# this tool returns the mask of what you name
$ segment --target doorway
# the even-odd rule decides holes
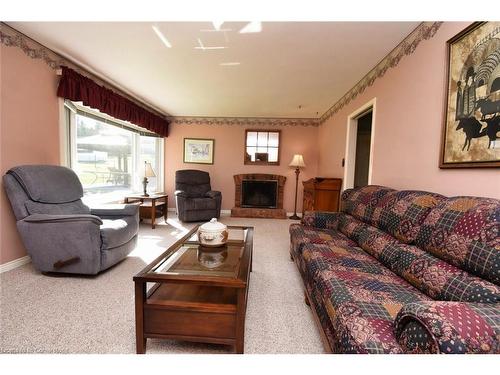
[[[370,159],[371,136],[373,111],[371,110],[357,119],[356,149],[354,172],[354,182],[353,187],[360,187],[368,185],[368,178]]]
[[[375,98],[348,116],[347,127],[347,131],[344,178],[344,189],[365,186],[371,184],[371,179],[373,159],[373,142],[375,126]]]

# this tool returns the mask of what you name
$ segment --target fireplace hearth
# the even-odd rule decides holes
[[[283,193],[286,177],[277,175],[267,174],[242,174],[234,176],[235,186],[235,206],[231,211],[231,216],[240,217],[265,218],[286,218],[286,213],[283,207]]]

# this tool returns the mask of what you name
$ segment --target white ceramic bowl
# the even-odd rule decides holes
[[[208,222],[200,226],[198,230],[198,238],[201,245],[209,247],[218,247],[223,246],[227,243],[228,233],[227,226],[217,221],[217,219],[213,218]]]

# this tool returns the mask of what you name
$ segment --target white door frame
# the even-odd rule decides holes
[[[376,98],[374,98],[363,105],[348,116],[347,121],[346,147],[345,152],[345,160],[343,186],[344,190],[346,189],[353,188],[354,184],[355,161],[356,157],[356,149],[358,118],[371,110],[372,112],[372,126],[371,131],[370,154],[369,161],[368,184],[371,184],[372,178],[372,172],[374,149],[375,130],[376,120]]]

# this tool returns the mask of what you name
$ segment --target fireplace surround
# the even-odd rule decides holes
[[[283,199],[284,185],[287,177],[283,176],[270,174],[239,174],[234,176],[235,188],[235,206],[231,211],[231,216],[238,217],[261,218],[286,218],[286,213],[283,207]]]

